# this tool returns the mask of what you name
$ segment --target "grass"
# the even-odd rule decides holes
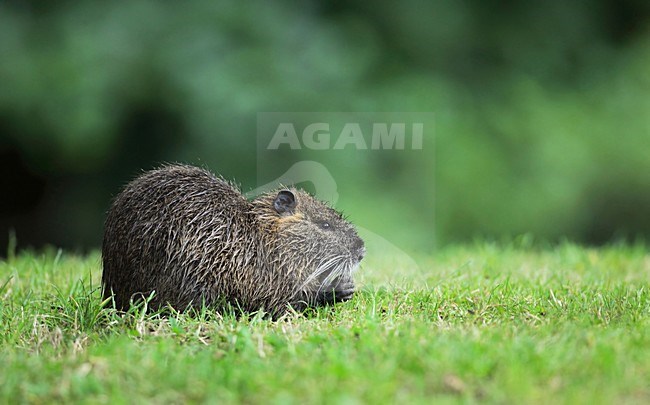
[[[589,249],[569,244],[540,248],[523,243],[503,244],[479,243],[467,246],[448,247],[418,261],[419,266],[371,251],[359,274],[362,290],[352,301],[304,315],[291,315],[274,323],[257,314],[239,318],[203,310],[193,314],[147,315],[137,307],[124,317],[102,307],[98,287],[101,274],[99,254],[81,257],[50,250],[41,253],[21,252],[0,263],[0,403],[34,402],[131,403],[207,402],[216,403],[422,403],[440,402],[555,403],[647,403],[650,399],[650,256],[644,244]]]

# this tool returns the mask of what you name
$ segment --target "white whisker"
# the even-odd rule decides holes
[[[304,292],[307,287],[317,281],[319,277],[326,273],[330,272],[321,283],[320,281],[316,294],[320,294],[324,287],[328,286],[332,281],[341,276],[348,267],[345,260],[347,256],[343,255],[337,255],[319,264],[313,273],[308,276],[295,291],[294,296]]]

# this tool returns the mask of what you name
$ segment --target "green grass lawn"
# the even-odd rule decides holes
[[[362,289],[352,301],[304,315],[292,315],[275,322],[253,315],[239,319],[206,311],[190,315],[177,314],[164,318],[135,309],[123,318],[102,307],[98,288],[101,275],[100,254],[81,257],[53,251],[12,255],[0,264],[0,403],[69,401],[93,403],[184,402],[243,403],[412,403],[488,401],[502,403],[647,403],[650,399],[650,256],[644,244],[588,249],[569,244],[541,249],[519,244],[479,244],[446,248],[418,260],[418,269],[410,262],[371,251],[358,276]]]

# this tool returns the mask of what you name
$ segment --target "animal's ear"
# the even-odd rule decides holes
[[[296,206],[296,200],[294,195],[291,191],[287,190],[280,190],[273,203],[273,206],[276,212],[280,214],[292,214],[294,209]]]

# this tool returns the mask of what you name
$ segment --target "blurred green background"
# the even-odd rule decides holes
[[[348,154],[337,163],[338,205],[358,224],[407,250],[430,250],[437,244],[467,240],[477,236],[499,237],[529,232],[548,241],[566,238],[595,245],[623,237],[650,236],[650,3],[643,0],[517,2],[447,1],[195,1],[84,1],[0,1],[0,246],[6,246],[12,228],[21,247],[49,244],[81,250],[99,246],[105,210],[121,186],[140,171],[170,160],[204,165],[240,183],[245,191],[260,186],[257,174],[256,116],[262,111],[419,111],[435,113],[435,140],[427,139],[422,151]],[[299,161],[306,150],[282,152]]]

